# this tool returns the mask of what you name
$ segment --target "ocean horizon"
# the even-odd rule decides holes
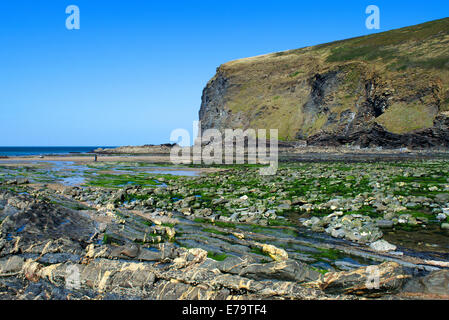
[[[12,146],[10,147],[0,147],[0,156],[22,156],[45,155],[59,155],[77,153],[89,153],[93,151],[98,148],[115,148],[110,146],[39,146],[17,147]]]

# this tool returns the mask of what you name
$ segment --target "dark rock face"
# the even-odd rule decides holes
[[[393,148],[407,147],[418,148],[449,147],[449,118],[442,116],[438,116],[435,120],[433,128],[426,129],[415,133],[403,134],[396,134],[386,131],[382,126],[375,124],[355,133],[344,135],[338,135],[327,133],[321,133],[311,137],[307,140],[309,145],[322,146],[335,146],[354,143],[363,148],[385,146]]]
[[[365,108],[366,108],[365,112],[374,116],[374,117],[378,117],[383,114],[390,104],[389,101],[389,94],[384,92],[377,92],[376,88],[379,86],[375,77],[374,79],[370,79],[366,81],[365,86],[366,97]]]
[[[222,107],[225,103],[226,96],[227,90],[229,86],[229,82],[224,74],[217,70],[218,72],[215,78],[211,80],[207,87],[205,87],[203,91],[201,107],[199,113],[199,118],[201,121],[201,130],[205,130],[211,128],[221,128],[222,124],[220,123],[220,119],[226,119],[227,113]]]
[[[310,93],[310,98],[303,107],[306,112],[315,113],[325,112],[329,111],[325,104],[325,98],[338,88],[338,71],[332,71],[322,74],[316,74],[310,81],[311,92]]]

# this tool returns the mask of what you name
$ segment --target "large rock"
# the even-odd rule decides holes
[[[320,273],[315,271],[305,264],[292,260],[286,260],[288,261],[266,263],[264,264],[251,264],[241,270],[240,275],[249,278],[258,280],[269,279],[276,279],[284,281],[304,282],[305,281],[315,281],[320,277]]]
[[[405,274],[402,268],[398,263],[392,262],[386,262],[376,266],[369,266],[350,271],[338,272],[332,272],[326,273],[323,279],[318,282],[319,287],[327,292],[375,296],[396,292],[401,288],[405,280],[409,278],[409,276]]]
[[[379,240],[370,244],[370,246],[373,250],[381,252],[385,252],[392,251],[396,250],[397,247],[395,245],[391,244],[384,240]]]
[[[67,278],[71,271],[74,275],[69,286],[74,286],[77,291],[88,292],[95,292],[100,295],[113,294],[122,298],[159,299],[237,299],[241,298],[250,299],[285,298],[290,299],[305,299],[321,296],[320,292],[313,288],[307,288],[297,284],[294,274],[294,268],[287,272],[291,281],[274,280],[270,279],[258,280],[244,276],[252,272],[248,272],[238,275],[222,272],[217,268],[211,268],[210,260],[205,258],[201,249],[190,250],[180,249],[178,254],[182,261],[175,259],[166,260],[163,267],[152,264],[100,258],[88,260],[83,264],[64,263],[50,266],[45,266],[30,260],[24,263],[22,271],[26,278],[35,282],[48,281],[58,287],[68,287]],[[273,270],[281,270],[289,267],[273,266]],[[308,275],[304,274],[304,279],[309,279]]]
[[[27,198],[18,198],[10,194],[6,195],[10,197],[8,204],[16,202],[17,204],[16,210],[5,218],[0,226],[0,239],[4,240],[3,248],[0,248],[0,254],[5,255],[21,252],[45,254],[48,253],[61,253],[61,252],[81,255],[93,236],[96,232],[95,223],[90,219],[78,211],[72,210],[44,201],[37,201]]]
[[[263,244],[262,243],[261,248],[263,252],[268,254],[273,260],[279,261],[283,261],[288,259],[288,255],[286,251],[283,249],[275,247],[277,246],[267,244]]]
[[[436,298],[445,299],[449,299],[449,270],[439,270],[431,272],[429,275],[419,278],[415,278],[407,282],[403,290],[402,295],[412,297],[417,297],[423,299],[432,299]]]

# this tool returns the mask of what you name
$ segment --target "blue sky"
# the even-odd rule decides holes
[[[280,0],[172,1],[36,0],[0,0],[0,7],[0,146],[133,145],[168,142],[172,130],[178,128],[191,129],[193,121],[198,119],[202,90],[220,64],[235,59],[312,45],[372,33],[365,26],[365,8],[372,3],[380,8],[381,19],[380,32],[449,16],[449,0],[407,1],[288,1]],[[73,4],[79,6],[81,22],[80,30],[66,30],[66,7]]]

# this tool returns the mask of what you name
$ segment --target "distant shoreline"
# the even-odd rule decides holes
[[[18,146],[0,146],[0,157],[32,156],[44,156],[61,155],[86,154],[93,153],[95,149],[99,149],[99,146],[24,146],[26,147]],[[104,148],[115,148],[113,147],[101,147]]]
[[[404,161],[430,159],[449,160],[449,150],[441,149],[415,150],[409,150],[405,148],[399,149],[361,149],[345,147],[292,147],[288,148],[279,148],[279,162],[362,162],[385,161]],[[4,157],[0,156],[0,164],[11,162],[17,163],[24,162],[24,163],[38,161],[67,161],[79,163],[87,163],[94,162],[96,154],[98,162],[143,162],[164,164],[171,163],[170,154],[171,148],[167,145],[160,145],[156,146],[130,146],[114,148],[110,148],[101,150],[96,149],[92,152],[64,154],[32,155],[21,155]]]

